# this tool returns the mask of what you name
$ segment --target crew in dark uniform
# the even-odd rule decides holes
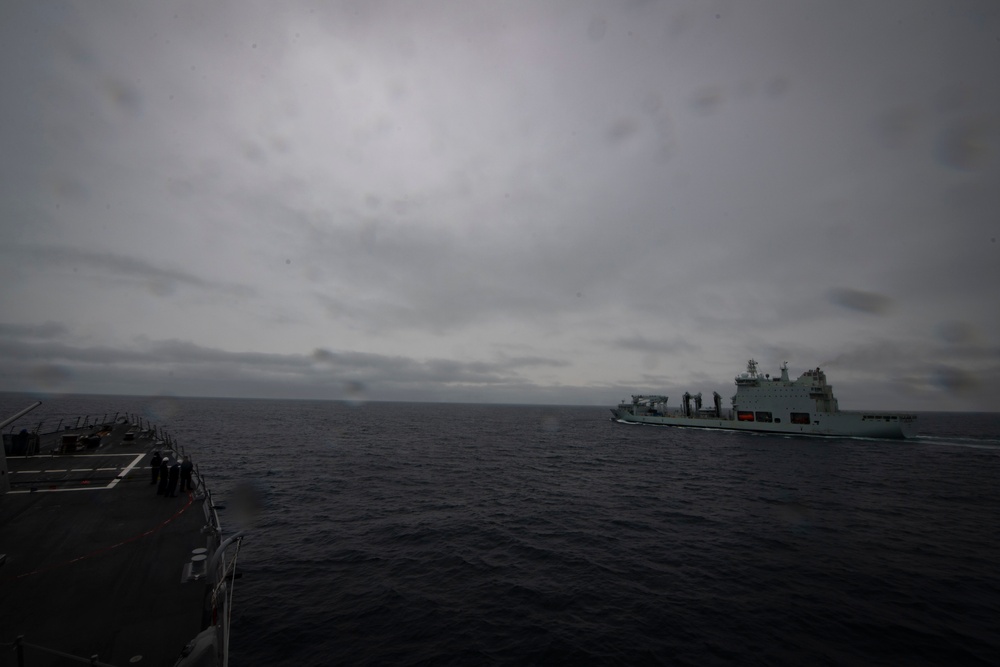
[[[193,465],[188,456],[184,456],[183,461],[180,466],[180,488],[181,492],[189,491],[193,489],[192,484],[192,475]]]
[[[162,457],[158,451],[154,451],[150,464],[151,468],[151,484],[156,484],[158,480],[160,467],[162,461]]]
[[[170,462],[169,457],[165,456],[162,459],[159,471],[159,482],[157,492],[158,495],[165,495],[167,490],[169,466]]]
[[[165,495],[168,497],[176,497],[176,491],[180,470],[180,464],[174,461],[169,468],[169,477]]]

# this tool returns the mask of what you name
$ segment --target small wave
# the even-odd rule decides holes
[[[915,441],[921,444],[967,448],[989,450],[1000,452],[1000,439],[990,438],[976,438],[956,436],[916,436]]]

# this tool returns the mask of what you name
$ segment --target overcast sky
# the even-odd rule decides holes
[[[817,2],[468,2],[14,2],[0,3],[0,249],[0,391],[292,397],[613,405],[631,393],[721,392],[728,402],[734,377],[752,356],[771,374],[787,359],[792,375],[823,366],[844,408],[996,410],[1000,391],[1000,6],[992,0]]]

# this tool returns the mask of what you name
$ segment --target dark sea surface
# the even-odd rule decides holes
[[[225,527],[249,529],[238,560],[244,576],[236,582],[231,665],[282,665],[658,664],[669,665],[1000,665],[1000,414],[921,414],[915,441],[796,438],[616,424],[606,408],[240,400],[179,398],[51,397],[26,422],[62,415],[135,412],[164,428],[191,452],[221,502]],[[27,399],[5,394],[0,401],[4,415],[17,411]]]

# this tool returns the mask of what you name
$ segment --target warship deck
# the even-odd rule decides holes
[[[196,481],[196,492],[177,492],[176,498],[159,495],[151,480],[150,460],[153,450],[172,451],[149,432],[138,434],[127,422],[43,435],[37,455],[7,457],[11,491],[0,496],[0,637],[0,665],[36,667],[79,664],[52,651],[112,665],[173,666],[182,650],[211,620],[211,594],[204,580],[182,580],[195,549],[213,549],[203,528],[208,522]],[[65,435],[95,433],[102,432],[100,447],[60,454]],[[24,648],[14,648],[20,636]]]

